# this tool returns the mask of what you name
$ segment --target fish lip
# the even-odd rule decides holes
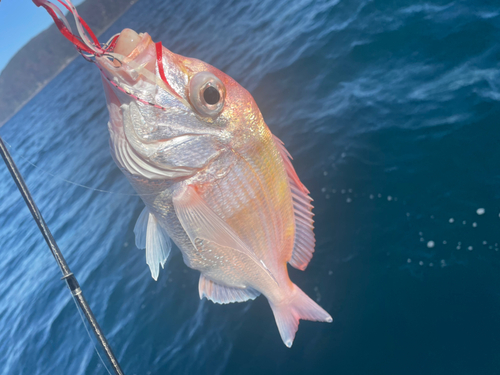
[[[123,57],[125,58],[121,62],[122,64],[126,64],[134,60],[138,56],[146,49],[148,45],[151,40],[151,38],[148,33],[138,33],[139,37],[141,38],[139,42],[136,46],[128,55]],[[109,51],[113,53],[115,52],[113,51]]]
[[[141,36],[141,39],[135,48],[126,56],[115,53],[113,50],[108,51],[107,53],[100,56],[96,56],[95,60],[97,66],[104,69],[107,71],[113,76],[125,73],[124,67],[135,60],[147,47],[151,40],[151,37],[146,33],[142,33],[138,35]]]
[[[145,86],[151,85],[150,94],[161,89],[179,101],[180,105],[191,111],[192,107],[187,98],[184,87],[172,87],[171,81],[166,79],[164,73],[165,66],[170,70],[183,70],[172,56],[172,52],[165,53],[160,42],[154,43],[151,37],[146,33],[138,34],[141,38],[135,48],[130,52],[128,56],[124,56],[111,52],[95,56],[96,65],[104,76],[115,88],[132,97],[133,99],[152,106],[158,109],[167,110],[173,106],[161,104],[163,101],[156,102],[156,94],[147,100],[141,94]],[[171,68],[173,64],[176,68]]]

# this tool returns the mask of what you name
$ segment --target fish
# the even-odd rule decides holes
[[[157,279],[169,256],[173,242],[180,249],[184,263],[189,267],[200,272],[199,296],[220,304],[253,300],[262,294],[266,297],[273,312],[282,341],[288,347],[292,346],[300,320],[332,322],[331,316],[290,280],[287,263],[298,270],[305,270],[313,255],[315,243],[312,199],[308,190],[300,180],[291,162],[292,158],[282,142],[272,134],[251,94],[233,79],[218,69],[200,60],[175,54],[158,42],[154,42],[148,33],[125,29],[102,46],[69,0],[60,1],[73,16],[78,30],[76,35],[59,7],[46,0],[32,0],[49,12],[62,34],[73,43],[79,52],[99,69],[104,89],[109,117],[108,127],[111,155],[145,205],[134,228],[137,248],[145,250],[146,262],[153,278]]]

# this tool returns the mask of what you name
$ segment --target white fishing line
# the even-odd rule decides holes
[[[95,340],[94,336],[91,333],[87,325],[88,323],[83,314],[76,300],[76,299],[72,292],[71,295],[78,311],[82,321],[84,327],[89,337],[100,360],[109,375],[112,375],[100,353],[98,348],[94,340]]]
[[[102,193],[122,195],[125,196],[141,196],[136,193],[124,193],[107,190],[95,188],[72,181],[56,175],[38,166],[32,162],[28,159],[16,152],[14,150],[13,146],[11,145],[4,139],[4,143],[19,157],[35,168],[48,175],[54,178],[69,184],[74,185],[81,188]],[[143,195],[148,195],[147,193]]]

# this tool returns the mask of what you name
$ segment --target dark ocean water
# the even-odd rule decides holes
[[[392,1],[386,0],[316,1],[185,1],[141,0],[113,25],[102,40],[126,27],[147,32],[174,52],[207,61],[232,76],[253,94],[272,132],[284,141],[294,158],[295,168],[315,200],[317,248],[306,272],[290,270],[292,280],[334,316],[334,324],[302,322],[292,349],[283,346],[268,303],[263,296],[252,302],[220,306],[198,298],[198,273],[187,268],[176,250],[156,283],[150,276],[143,252],[134,247],[133,227],[143,205],[112,160],[108,151],[107,112],[98,70],[81,58],[74,61],[0,130],[20,168],[44,216],[83,289],[126,374],[500,374],[500,128],[500,7],[497,1]],[[96,354],[58,269],[7,172],[0,164],[0,374],[107,374]],[[62,179],[115,193],[110,194],[81,188]]]

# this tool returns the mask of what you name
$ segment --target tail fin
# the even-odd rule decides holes
[[[330,315],[310,298],[298,287],[294,283],[292,295],[288,303],[277,305],[270,302],[281,337],[287,347],[291,347],[299,324],[299,319],[324,322],[332,322],[333,320]]]

